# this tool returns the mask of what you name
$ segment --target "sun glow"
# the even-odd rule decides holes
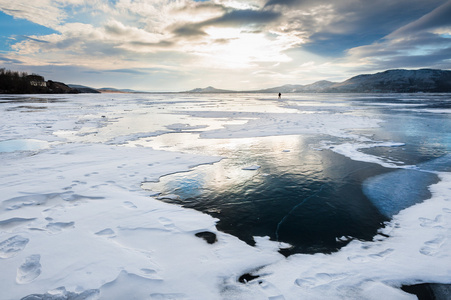
[[[232,28],[208,28],[206,31],[213,40],[210,44],[202,49],[197,51],[198,55],[204,56],[210,59],[209,63],[211,65],[212,61],[224,67],[234,68],[239,67],[248,67],[257,62],[282,62],[291,61],[287,55],[281,53],[285,45],[279,41],[270,39],[262,33],[256,33],[246,32],[240,29]],[[212,56],[215,60],[211,60]]]
[[[241,34],[242,30],[238,28],[215,27],[208,27],[210,28],[206,28],[205,32],[211,37],[215,39],[232,39],[239,38]]]

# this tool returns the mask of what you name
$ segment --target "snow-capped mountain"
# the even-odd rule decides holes
[[[197,88],[186,92],[189,93],[227,93],[231,92],[233,93],[234,91],[227,90],[221,89],[217,89],[211,86],[209,86],[205,88]]]
[[[351,78],[343,82],[334,84],[325,90],[327,92],[451,92],[451,71],[427,69],[413,70],[406,70],[399,69],[395,70],[390,70],[374,74],[359,75]]]

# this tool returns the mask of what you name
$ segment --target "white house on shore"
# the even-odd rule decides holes
[[[45,81],[43,76],[32,74],[33,75],[28,75],[27,78],[29,81],[30,85],[34,86],[38,87],[36,86],[46,87],[47,85],[46,81]]]

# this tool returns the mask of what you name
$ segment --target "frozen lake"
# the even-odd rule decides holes
[[[394,172],[393,167],[385,168],[372,162],[356,161],[333,152],[333,147],[323,146],[347,143],[349,139],[320,134],[288,135],[234,139],[214,139],[199,141],[199,132],[167,134],[156,140],[159,148],[170,147],[175,150],[218,155],[226,158],[213,166],[203,166],[187,174],[183,173],[164,177],[157,183],[150,182],[143,185],[145,189],[161,192],[158,199],[202,211],[220,219],[217,226],[220,230],[233,234],[253,246],[253,236],[269,236],[272,240],[290,243],[292,247],[282,252],[286,254],[299,253],[332,252],[345,245],[352,239],[372,240],[383,223],[400,210],[431,197],[428,186],[438,181],[437,175],[410,169]],[[449,149],[448,115],[419,114],[414,110],[420,107],[423,111],[443,113],[451,105],[445,95],[431,98],[427,104],[418,102],[423,98],[410,95],[406,98],[393,95],[387,95],[370,97],[360,95],[340,101],[324,98],[313,105],[322,112],[344,112],[382,120],[381,127],[355,129],[356,134],[378,137],[377,141],[403,141],[399,145],[379,146],[374,144],[361,151],[386,161],[393,161],[398,167],[430,161],[439,157],[446,157]],[[312,113],[312,100],[302,94],[278,105],[299,109],[301,113]],[[390,191],[390,203],[380,198],[389,197],[379,190],[383,188]],[[444,161],[439,165],[450,166],[449,161]],[[250,165],[259,167],[247,170]],[[383,182],[370,184],[377,179]],[[300,123],[308,128],[310,123]],[[348,156],[352,158],[352,153],[347,151]],[[400,174],[404,176],[396,181]]]
[[[43,298],[57,294],[64,298],[117,299],[133,294],[138,299],[268,299],[374,299],[413,299],[417,297],[400,290],[401,285],[421,283],[450,283],[451,175],[451,97],[447,94],[287,94],[281,99],[269,94],[81,94],[77,95],[9,95],[0,97],[1,122],[0,141],[1,178],[0,219],[0,285],[7,299],[19,299],[33,294]],[[198,237],[207,233],[216,235],[216,242],[210,244]],[[244,285],[239,279],[246,273],[253,274]]]

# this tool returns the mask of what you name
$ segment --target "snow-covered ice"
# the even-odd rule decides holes
[[[366,133],[366,129],[376,129],[381,125],[384,105],[379,103],[370,111],[375,97],[359,105],[364,96],[349,102],[346,95],[289,95],[279,102],[274,95],[243,94],[221,95],[190,95],[176,94],[154,95],[117,94],[82,95],[34,95],[29,97],[48,99],[38,111],[29,108],[37,104],[29,103],[25,109],[10,99],[24,97],[8,95],[8,101],[0,101],[0,162],[0,299],[6,299],[131,299],[417,299],[414,295],[402,291],[399,286],[424,282],[451,283],[451,172],[440,168],[442,161],[416,166],[366,153],[361,150],[378,147],[397,148],[405,144],[397,139],[381,141]],[[274,135],[315,135],[324,137],[325,143],[317,149],[330,149],[341,155],[391,168],[394,172],[369,179],[365,186],[367,192],[392,218],[371,241],[353,240],[339,251],[331,254],[295,254],[286,258],[277,251],[290,246],[264,237],[255,237],[256,245],[252,247],[235,237],[217,230],[215,218],[197,211],[159,201],[156,197],[176,197],[176,195],[159,195],[142,189],[141,183],[156,181],[162,176],[187,171],[197,166],[212,164],[223,159],[220,153],[211,152],[201,153],[195,148],[195,144],[220,142],[221,138],[234,139],[269,136]],[[425,177],[433,176],[428,189],[431,197],[425,201],[394,206],[379,199],[389,199],[396,187],[395,199],[405,199]],[[191,151],[175,151],[178,145],[166,137],[185,131],[197,131],[201,139],[185,141]],[[423,107],[406,106],[401,109],[404,114],[418,114]],[[244,284],[237,279],[247,273],[257,277]],[[205,232],[216,235],[216,242],[208,243],[202,236]],[[250,164],[244,169],[256,170],[260,166]],[[399,187],[406,181],[408,191]],[[328,135],[341,142],[332,143]],[[393,190],[383,190],[391,183]],[[387,111],[394,107],[387,103]]]

